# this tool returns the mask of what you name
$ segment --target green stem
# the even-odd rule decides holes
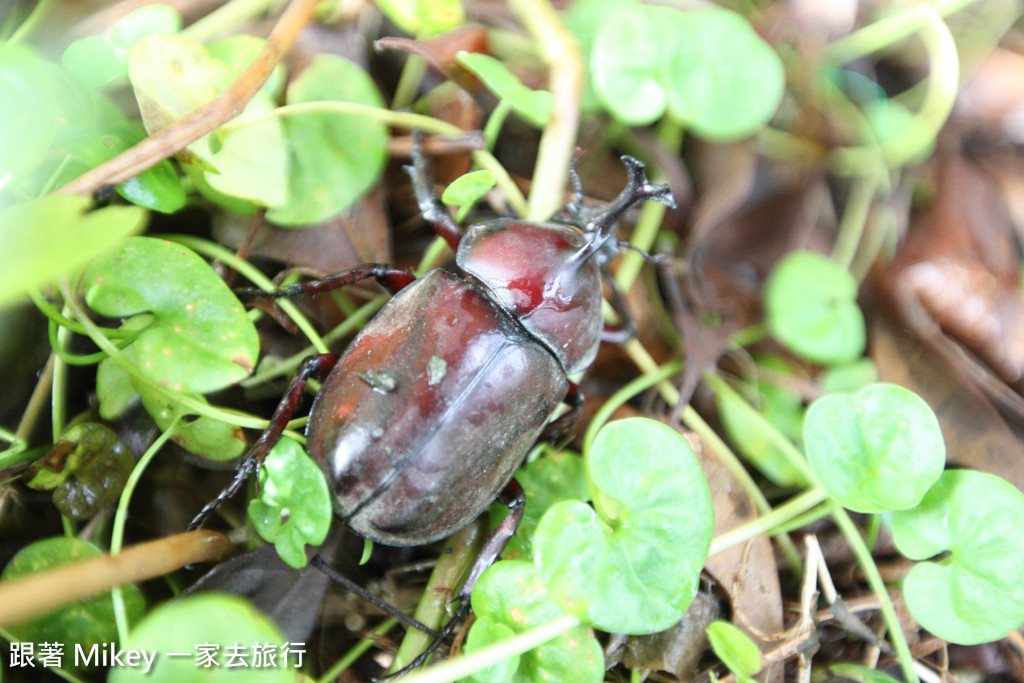
[[[341,674],[351,666],[368,650],[378,644],[377,638],[367,636],[359,641],[345,656],[340,659],[318,679],[317,683],[330,683],[340,679]],[[374,636],[380,637],[384,635],[398,624],[397,618],[391,617],[382,622],[370,632]]]
[[[181,419],[180,413],[173,418],[168,427],[153,443],[142,456],[132,471],[122,491],[114,518],[110,548],[111,555],[117,555],[122,549],[129,504],[133,493],[146,468],[167,441],[171,438]],[[117,586],[111,590],[115,621],[119,637],[119,641],[122,645],[126,643],[130,627],[121,587]]]
[[[926,4],[912,6],[897,12],[834,41],[826,48],[825,57],[830,61],[837,64],[843,64],[874,53],[908,37],[919,30],[931,20],[927,18],[928,13],[944,17],[959,11],[973,4],[978,0],[934,0]]]
[[[822,503],[827,499],[828,495],[820,485],[809,489],[766,514],[720,535],[712,540],[709,555],[713,555],[726,549],[745,542],[762,534],[772,534]]]
[[[435,666],[412,673],[402,679],[403,683],[445,683],[462,679],[504,659],[530,651],[580,625],[581,621],[570,615],[564,615],[551,622],[525,631],[512,638],[482,648],[464,656],[448,660]]]
[[[180,35],[198,43],[205,43],[219,36],[230,32],[265,13],[278,0],[231,0],[181,31]]]
[[[66,425],[66,400],[68,367],[58,352],[54,362],[51,395],[51,424],[53,441],[57,441],[63,432]],[[57,346],[54,351],[65,349],[70,335],[69,331],[63,328],[57,331]],[[68,309],[65,304],[65,313]]]
[[[617,391],[605,401],[592,418],[584,436],[582,449],[585,454],[589,451],[598,431],[607,423],[613,412],[640,393],[682,371],[683,363],[680,359],[666,364],[650,372],[645,371],[643,375],[631,381]]]
[[[866,177],[858,178],[853,180],[846,206],[840,224],[836,240],[833,247],[832,258],[845,269],[849,269],[858,250],[864,231],[878,184],[872,174]]]
[[[410,106],[415,99],[428,67],[426,60],[418,55],[409,54],[398,81],[392,103],[392,109],[399,110]]]
[[[918,679],[914,666],[914,660],[907,641],[901,628],[899,620],[889,596],[888,591],[868,548],[856,526],[845,509],[836,500],[830,500],[831,512],[834,520],[849,544],[873,592],[880,603],[881,611],[889,633],[889,637],[899,657],[904,677],[908,683],[918,683]]]
[[[971,3],[962,0],[914,6],[870,25],[830,45],[826,55],[834,64],[842,64],[859,57],[879,50],[915,32],[919,32],[927,53],[929,66],[925,92],[913,124],[907,125],[899,135],[887,140],[879,147],[871,144],[838,149],[833,152],[831,162],[834,171],[841,174],[863,175],[866,168],[869,173],[876,173],[879,150],[890,167],[898,167],[914,161],[934,142],[939,131],[949,117],[959,85],[959,64],[956,44],[948,28],[934,7],[958,9]]]
[[[495,144],[501,129],[510,112],[512,111],[512,106],[508,100],[501,100],[489,117],[484,129],[483,133],[485,148],[490,151],[494,149]]]
[[[30,14],[14,32],[6,42],[13,45],[25,39],[29,34],[47,15],[56,3],[55,0],[40,0],[35,6]]]
[[[576,143],[579,119],[579,110],[584,74],[583,60],[576,40],[563,26],[557,12],[547,0],[511,0],[509,4],[519,22],[534,39],[549,70],[549,88],[555,100],[555,106],[550,119],[542,134],[531,186],[528,212],[521,215],[530,220],[544,220],[556,213],[563,205],[564,190]]]

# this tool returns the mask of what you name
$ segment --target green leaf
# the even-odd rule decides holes
[[[108,592],[63,607],[29,621],[7,626],[5,630],[14,639],[26,642],[58,642],[63,644],[65,653],[73,652],[77,644],[88,651],[94,646],[101,646],[118,641],[111,596]],[[7,580],[77,561],[100,557],[104,553],[94,545],[73,537],[55,537],[37,541],[21,549],[5,567],[0,579]],[[136,621],[144,612],[144,601],[137,586],[131,584],[121,587],[129,620]],[[73,658],[65,656],[64,661],[67,669],[74,662]]]
[[[237,426],[204,416],[200,416],[195,419],[179,423],[172,436],[172,440],[187,451],[214,460],[223,461],[232,459],[242,454],[247,444],[243,431]],[[167,399],[139,383],[135,383],[124,373],[125,377],[120,381],[137,391],[146,410],[160,429],[165,430],[170,428],[180,408]],[[205,404],[208,402],[202,396],[192,395],[191,398]],[[101,397],[101,412],[103,407],[99,376],[97,382],[97,392]],[[124,372],[117,364],[109,364],[117,371]]]
[[[864,318],[856,301],[857,284],[852,275],[831,259],[813,252],[795,251],[786,255],[774,268],[765,285],[764,305],[767,322],[773,336],[793,352],[813,362],[825,364],[841,364],[853,361],[863,353],[866,341]]]
[[[85,83],[94,87],[102,87],[128,75],[128,51],[140,40],[151,35],[163,33],[176,33],[181,30],[182,20],[177,11],[166,5],[149,5],[134,11],[123,17],[115,23],[108,36],[89,36],[71,43],[62,56],[62,64]]]
[[[83,277],[86,304],[104,316],[138,318],[125,323],[141,331],[123,351],[146,375],[177,392],[201,394],[221,389],[246,377],[252,371],[258,352],[258,338],[254,327],[237,298],[204,260],[184,246],[148,237],[135,237],[93,262]],[[107,358],[100,365],[114,363]]]
[[[173,34],[179,32],[182,27],[182,19],[178,11],[168,5],[156,4],[142,7],[124,16],[115,23],[110,32],[109,40],[114,47],[126,52],[142,39],[152,35],[163,34]]]
[[[1024,624],[1024,494],[1011,484],[993,474],[964,470],[952,470],[944,473],[915,508],[893,514],[892,524],[893,539],[901,553],[914,560],[937,559],[915,565],[904,581],[903,589],[908,608],[922,626],[941,638],[958,644],[969,645],[999,640]]]
[[[712,536],[713,516],[710,493],[695,455],[683,437],[669,427],[649,419],[635,418],[611,423],[600,431],[585,462],[597,511],[580,501],[563,501],[552,506],[542,518],[533,541],[534,557],[540,576],[558,603],[567,611],[605,631],[638,635],[664,630],[680,619],[695,595]]]
[[[668,110],[679,120],[690,127],[697,136],[713,142],[724,143],[748,137],[763,127],[775,113],[781,101],[785,87],[785,72],[779,56],[753,29],[745,18],[735,12],[722,9],[706,9],[690,12],[685,15],[690,27],[687,37],[695,40],[685,45],[678,39],[663,46],[674,52],[666,61]]]
[[[752,676],[761,670],[761,654],[756,644],[744,633],[727,621],[717,620],[707,626],[706,633],[713,650],[726,667],[737,676],[737,680],[741,683],[752,681]]]
[[[446,205],[458,207],[456,222],[462,221],[472,206],[496,184],[495,178],[492,172],[485,170],[480,170],[467,173],[454,180],[444,191],[442,195],[442,200]]]
[[[769,417],[760,413],[728,384],[716,376],[708,375],[705,380],[715,393],[717,411],[728,436],[736,445],[743,457],[773,482],[784,487],[803,486],[808,484],[802,471],[790,461],[786,453],[776,442],[777,436],[783,436],[782,430],[770,421]],[[781,391],[768,389],[764,396],[775,396],[774,406],[786,402],[792,414],[776,408],[787,420],[794,413],[800,416],[800,398],[794,395],[784,396]],[[768,387],[759,382],[759,388]]]
[[[818,383],[823,393],[853,393],[878,380],[878,370],[874,362],[869,358],[860,358],[852,362],[827,368],[818,377]]]
[[[300,568],[306,565],[305,544],[316,546],[322,544],[329,530],[333,515],[332,498],[323,474],[320,469],[295,441],[285,437],[278,442],[267,457],[260,471],[260,496],[249,503],[248,515],[259,535],[274,544],[281,558],[292,567]]]
[[[590,64],[596,34],[607,18],[621,6],[634,4],[633,0],[575,0],[561,15],[563,24],[577,40],[585,64]],[[594,89],[593,78],[586,78],[584,84],[584,89],[580,105],[582,110],[587,113],[593,113],[600,110],[601,106]]]
[[[94,35],[77,40],[70,44],[61,57],[62,65],[86,84],[93,87],[103,87],[125,76],[127,72],[125,55],[111,44],[105,37]]]
[[[67,275],[123,238],[142,229],[146,217],[145,212],[136,207],[113,206],[86,213],[91,201],[86,197],[50,195],[37,200],[0,209],[0,244],[4,244],[0,272],[0,305],[23,297],[29,289],[51,281],[60,275]]]
[[[668,101],[665,85],[666,55],[673,45],[679,44],[681,50],[694,41],[683,13],[671,8],[629,4],[610,14],[594,37],[590,66],[595,91],[603,106],[620,121],[628,125],[639,126],[651,124],[664,114]]]
[[[893,384],[874,384],[854,394],[831,394],[817,400],[808,409],[805,424],[805,445],[809,461],[827,492],[844,506],[854,511],[871,513],[906,509],[916,505],[942,473],[945,462],[945,447],[938,421],[927,403],[911,391]]]
[[[468,654],[487,646],[515,636],[515,632],[509,627],[488,617],[478,617],[474,622],[466,641],[465,653]],[[511,679],[518,669],[521,657],[517,655],[502,660],[482,670],[475,672],[470,678],[480,683],[502,683]]]
[[[508,102],[515,112],[534,127],[541,128],[546,126],[554,110],[555,103],[553,95],[549,91],[531,89],[525,86],[503,63],[489,55],[460,51],[456,56],[456,61],[479,78],[489,90],[501,100]]]
[[[288,227],[323,222],[346,210],[379,181],[387,159],[387,129],[382,123],[361,115],[328,113],[296,113],[284,118],[285,133],[291,154],[290,189],[287,203],[268,210],[266,217],[270,222]],[[383,99],[370,76],[355,63],[334,55],[321,54],[288,86],[288,104],[323,101],[349,102],[380,108],[384,106]]]
[[[57,112],[61,92],[58,84],[52,76],[52,66],[21,45],[2,44],[0,48],[0,103],[0,112],[0,179],[25,174],[38,167],[44,160],[53,141],[57,126]],[[7,201],[0,201],[0,206],[11,202],[9,189],[3,188],[0,194]],[[40,192],[29,189],[25,192],[28,197],[37,197]],[[0,221],[0,231],[5,231],[7,223]],[[5,294],[9,291],[5,286],[0,292]]]
[[[218,683],[222,681],[252,681],[256,683],[293,683],[296,679],[296,661],[291,657],[285,663],[282,653],[283,638],[274,624],[247,601],[236,596],[212,593],[185,597],[168,603],[149,614],[130,634],[123,648],[155,653],[156,657],[152,669],[147,671],[142,667],[113,667],[109,673],[108,683],[174,683],[191,682]],[[203,651],[211,653],[217,664],[204,666],[200,658]],[[230,660],[232,653],[239,655],[250,666],[238,666],[238,660]],[[188,653],[188,656],[171,656],[167,653]],[[268,653],[274,656],[273,661],[259,653]],[[253,666],[254,657],[263,666]]]
[[[218,130],[190,144],[179,158],[185,163],[197,165],[207,172],[206,181],[219,192],[267,206],[276,206],[286,203],[288,187],[288,157],[281,120],[272,118],[250,126],[243,125],[273,110],[276,106],[267,94],[261,90],[248,104],[243,112],[230,123],[228,133]],[[129,59],[129,74],[146,128],[152,134],[181,119],[212,100],[229,85],[242,68],[214,59],[206,48],[181,36],[160,35],[147,37],[132,48]]]
[[[566,451],[554,451],[529,462],[516,473],[516,479],[523,488],[525,496],[523,515],[515,536],[510,540],[503,554],[506,559],[531,559],[533,555],[532,543],[536,528],[546,510],[556,502],[567,499],[589,500],[588,483],[585,475],[583,458],[577,454]],[[495,502],[490,508],[491,524],[496,525],[509,514],[507,506]]]
[[[77,520],[83,520],[115,505],[135,464],[134,456],[111,429],[99,423],[83,422],[69,428],[46,455],[31,466],[27,473],[29,487],[44,490],[54,490],[54,503],[62,515]]]
[[[563,615],[563,611],[548,593],[533,564],[525,561],[498,561],[483,574],[474,588],[471,600],[477,619],[470,632],[470,642],[466,652],[497,642],[510,632],[516,634],[546,624]],[[516,683],[534,683],[540,681],[572,681],[576,683],[598,682],[604,679],[604,659],[600,645],[588,627],[578,626],[534,650],[524,653],[514,660],[506,660],[474,675],[474,680],[485,681],[507,680]],[[504,678],[498,675],[507,671],[515,671]]]
[[[461,0],[377,0],[378,7],[391,21],[408,34],[420,39],[430,37],[461,25],[466,21]]]

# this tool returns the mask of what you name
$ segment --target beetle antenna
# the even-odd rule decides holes
[[[626,155],[621,158],[627,169],[628,184],[616,198],[606,205],[597,209],[595,213],[590,216],[582,227],[584,231],[592,236],[586,245],[573,256],[572,262],[577,266],[585,262],[595,254],[613,234],[620,219],[634,206],[648,200],[653,200],[672,208],[676,208],[676,202],[668,185],[657,185],[650,183],[646,177],[644,163],[633,157]]]

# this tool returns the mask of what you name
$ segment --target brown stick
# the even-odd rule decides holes
[[[226,535],[218,532],[200,530],[180,534],[132,546],[115,555],[107,555],[65,565],[0,582],[0,627],[4,627],[90,597],[118,586],[160,576],[188,564],[218,560],[231,552],[234,547]]]
[[[163,130],[145,139],[119,155],[82,175],[56,191],[57,194],[78,194],[91,196],[102,187],[119,184],[139,174],[179,151],[189,144],[238,116],[268,78],[309,18],[319,0],[292,0],[270,34],[262,51],[228,88],[215,99]]]

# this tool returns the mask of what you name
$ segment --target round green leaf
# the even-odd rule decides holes
[[[854,511],[871,513],[907,509],[917,504],[942,473],[945,462],[945,447],[938,421],[927,403],[911,391],[893,384],[874,384],[854,394],[830,394],[819,399],[808,408],[805,424],[805,444],[809,461],[827,492],[844,506]]]
[[[458,207],[455,221],[462,221],[472,206],[496,184],[494,174],[486,170],[479,170],[467,173],[454,180],[444,191],[442,195],[442,201],[447,205]]]
[[[249,503],[248,514],[256,530],[265,540],[274,543],[280,557],[291,566],[300,568],[306,565],[305,544],[316,546],[322,544],[329,530],[333,513],[331,496],[323,473],[297,442],[285,437],[277,443],[266,459],[260,471],[260,496]]]
[[[594,38],[590,64],[595,93],[602,104],[617,119],[628,125],[648,125],[662,116],[668,101],[664,83],[666,65],[666,53],[677,43],[682,51],[692,41],[689,25],[680,11],[670,8],[632,4],[623,7],[612,13],[601,26]]]
[[[916,564],[904,581],[903,590],[908,608],[921,625],[939,637],[958,644],[970,645],[998,640],[1024,624],[1024,495],[1016,487],[995,475],[967,470],[952,470],[944,473],[914,509],[894,513],[892,523],[893,539],[898,549],[910,559],[922,560],[938,556],[937,560]]]
[[[204,260],[184,246],[153,238],[136,237],[129,240],[120,248],[94,261],[83,277],[86,301],[93,310],[108,317],[143,316],[136,322],[128,321],[136,329],[143,329],[124,352],[146,375],[176,391],[200,394],[217,390],[243,379],[251,371],[258,353],[258,338],[254,327],[237,298]],[[114,362],[109,358],[101,364]]]
[[[555,105],[554,98],[550,92],[541,90],[536,91],[527,87],[500,61],[488,55],[461,51],[456,56],[457,62],[478,77],[490,91],[500,99],[507,102],[522,118],[537,128],[543,128],[549,121]]]
[[[241,455],[247,445],[244,432],[237,426],[205,416],[199,416],[194,419],[181,422],[175,427],[172,440],[187,451],[214,460],[223,461],[232,459]],[[115,373],[123,373],[123,377],[117,380],[137,391],[146,410],[160,429],[165,430],[170,428],[180,407],[158,393],[139,383],[134,383],[123,369],[115,364],[109,364],[108,368]],[[97,393],[101,401],[101,414],[104,407],[104,395],[100,383],[107,380],[106,373],[98,373],[97,384]],[[193,399],[207,405],[206,399],[201,396],[192,396]]]
[[[137,207],[112,206],[86,213],[90,200],[86,197],[49,195],[40,199],[0,209],[0,243],[3,247],[0,275],[0,305],[26,295],[28,289],[50,281],[60,275],[69,273],[125,237],[142,229],[147,214]]]
[[[382,123],[362,115],[325,113],[294,113],[284,119],[285,135],[291,154],[290,189],[287,203],[273,208],[265,214],[270,222],[285,226],[296,226],[322,222],[344,211],[379,181],[387,159],[387,129]],[[320,101],[341,101],[381,108],[384,102],[374,82],[366,72],[353,62],[334,55],[320,54],[288,87],[287,101],[290,105]]]
[[[563,611],[547,592],[533,564],[525,561],[498,561],[483,574],[474,588],[471,600],[477,619],[470,632],[470,650],[496,642],[502,633],[519,633],[546,624],[563,615]],[[514,660],[498,663],[476,676],[478,680],[507,680],[516,683],[535,683],[541,681],[573,681],[577,683],[598,682],[604,679],[604,659],[600,645],[588,627],[579,625],[540,647],[518,656],[518,667]],[[501,670],[515,670],[507,679],[496,678]],[[484,625],[477,636],[473,635],[482,621]]]
[[[713,513],[710,493],[697,460],[685,439],[666,425],[644,418],[634,418],[611,423],[598,433],[586,463],[596,510],[579,501],[563,501],[552,506],[541,520],[533,540],[534,558],[542,579],[557,602],[570,613],[606,631],[640,635],[664,630],[680,619],[696,593],[712,537]]]
[[[110,593],[104,593],[64,607],[29,621],[7,626],[6,630],[14,638],[20,641],[37,643],[46,642],[63,643],[65,656],[62,662],[70,668],[74,661],[72,655],[77,644],[87,651],[94,646],[101,646],[118,641]],[[0,578],[6,580],[77,561],[99,557],[104,553],[94,545],[73,537],[55,537],[37,541],[19,551],[5,567]],[[144,612],[144,603],[140,590],[133,584],[121,587],[129,618],[136,621]]]
[[[127,75],[126,56],[102,36],[93,35],[77,40],[70,44],[61,57],[62,65],[91,87],[102,87]]]
[[[753,29],[743,16],[722,8],[688,12],[685,17],[691,26],[687,36],[695,41],[684,46],[681,39],[665,44],[662,48],[673,53],[664,57],[668,77],[666,84],[669,111],[682,122],[690,126],[695,134],[710,141],[722,143],[738,140],[757,132],[773,116],[781,101],[785,86],[784,68],[777,54]]]
[[[739,682],[752,681],[750,677],[759,672],[761,667],[761,654],[756,644],[744,633],[728,621],[717,620],[711,623],[705,630],[713,650],[726,667],[735,674]]]
[[[150,613],[130,634],[123,648],[156,654],[150,671],[141,666],[111,668],[108,683],[217,683],[221,681],[251,681],[259,683],[289,683],[295,681],[296,659],[283,657],[283,639],[274,624],[245,600],[236,596],[210,593],[186,597],[169,603]],[[305,647],[300,642],[295,649]]]
[[[477,617],[467,639],[464,651],[468,654],[494,643],[513,637],[515,633],[510,627],[486,617]],[[518,669],[521,657],[517,655],[503,660],[473,674],[471,679],[480,683],[502,683],[511,679]]]
[[[137,42],[149,36],[159,34],[173,34],[179,32],[182,27],[182,19],[179,13],[169,5],[161,4],[154,4],[141,7],[118,20],[111,29],[109,39],[113,46],[124,51],[130,50]]]
[[[796,251],[788,254],[775,266],[765,285],[764,305],[767,322],[772,335],[793,352],[813,362],[825,364],[839,364],[851,362],[863,353],[866,341],[864,318],[856,301],[857,284],[852,275],[831,259],[813,252]]]
[[[19,44],[3,43],[0,49],[0,109],[0,178],[27,173],[37,167],[43,160],[53,140],[57,126],[57,114],[61,93],[59,86],[52,77],[52,66],[28,49]],[[9,224],[0,220],[0,233]],[[2,287],[0,292],[7,293],[7,287]],[[39,196],[37,191],[29,196]],[[5,238],[3,244],[10,243]]]

